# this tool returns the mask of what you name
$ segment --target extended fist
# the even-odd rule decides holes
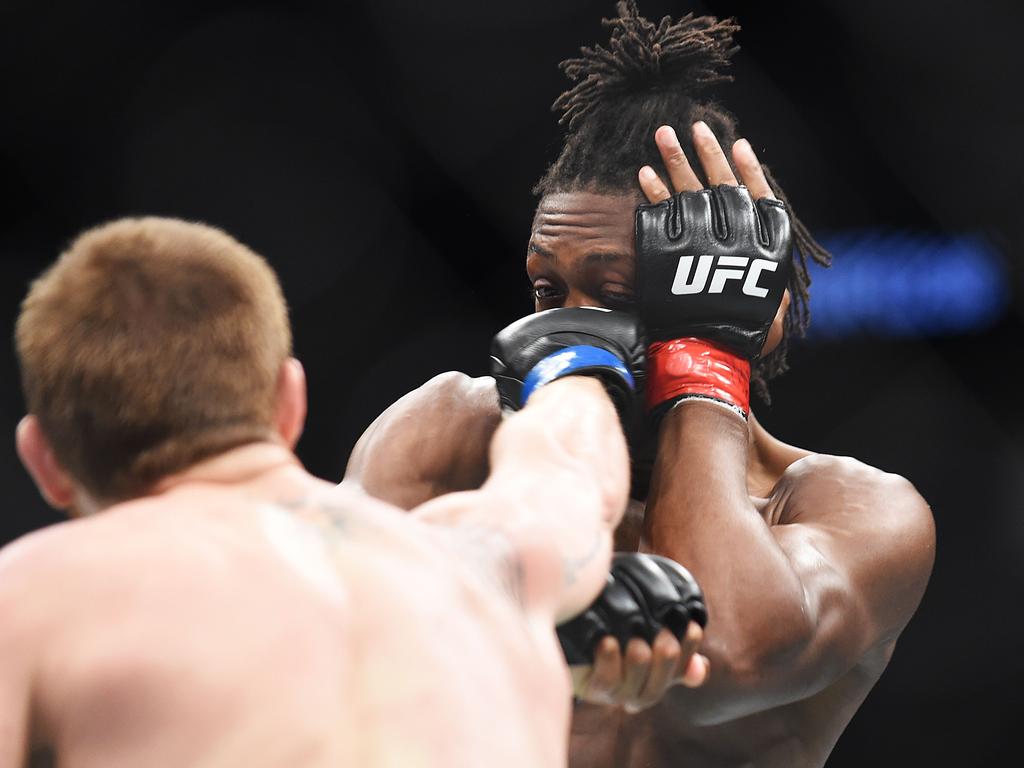
[[[501,331],[491,343],[492,375],[495,377],[503,411],[520,410],[534,391],[553,380],[569,375],[591,375],[601,379],[624,420],[631,410],[638,381],[643,375],[645,347],[636,318],[628,314],[600,308],[585,307],[552,309],[524,317]]]

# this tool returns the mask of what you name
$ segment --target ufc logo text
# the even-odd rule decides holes
[[[752,259],[742,256],[720,256],[714,266],[715,257],[711,255],[700,255],[697,259],[696,270],[693,266],[694,256],[680,256],[671,290],[674,295],[682,295],[702,293],[706,287],[708,293],[722,293],[729,280],[742,281],[742,292],[746,295],[762,298],[768,296],[769,290],[758,285],[758,281],[763,271],[773,272],[777,270],[779,263],[766,259],[757,258]]]

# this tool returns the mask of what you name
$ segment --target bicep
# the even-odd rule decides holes
[[[474,379],[458,372],[449,372],[435,377],[419,388],[401,398],[376,419],[358,441],[350,456],[345,473],[345,480],[359,484],[368,494],[407,510],[444,493],[475,488],[482,484],[487,474],[487,446],[500,420],[493,380],[486,378]]]

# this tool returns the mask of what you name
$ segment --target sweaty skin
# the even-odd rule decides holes
[[[611,553],[611,533],[625,505],[628,483],[626,450],[613,406],[596,380],[571,376],[546,386],[493,436],[490,479],[478,491],[441,497],[407,514],[350,484],[335,486],[308,475],[284,444],[262,443],[235,449],[162,482],[153,494],[26,537],[0,551],[0,768],[54,764],[67,768],[179,768],[183,766],[349,766],[424,768],[565,765],[572,692],[552,626],[590,604],[604,584]],[[574,443],[579,418],[593,429],[591,447]]]
[[[934,526],[928,506],[908,481],[851,459],[817,454],[788,445],[768,434],[752,413],[748,421],[714,404],[690,402],[673,409],[663,422],[651,488],[645,505],[634,501],[616,533],[616,548],[648,551],[671,557],[689,567],[705,591],[710,617],[701,651],[711,660],[709,681],[700,688],[672,687],[658,704],[634,715],[617,706],[576,704],[569,762],[580,768],[700,766],[756,766],[788,768],[823,765],[840,734],[888,664],[899,635],[921,600],[934,560]],[[372,425],[353,453],[347,475],[373,495],[392,500],[414,487],[444,491],[485,472],[482,436],[499,421],[492,383],[449,374],[433,380],[398,402]],[[633,216],[641,196],[566,192],[545,196],[538,205],[527,253],[527,271],[535,292],[537,309],[590,305],[629,309],[635,263]],[[582,697],[589,701],[628,702],[663,661],[658,647],[622,656],[614,639],[605,639]],[[656,137],[676,192],[701,188],[671,129],[662,128]],[[737,183],[736,177],[713,135],[697,125],[693,139],[710,184]],[[741,140],[733,150],[733,162],[754,198],[771,194],[749,144]],[[652,203],[670,194],[658,177],[641,172],[641,186]],[[406,462],[396,462],[388,449],[399,441],[419,446]],[[781,339],[783,307],[765,345],[768,351]]]

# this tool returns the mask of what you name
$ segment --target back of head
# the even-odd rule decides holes
[[[290,353],[291,338],[284,299],[273,271],[262,258],[217,228],[173,219],[123,219],[85,232],[31,287],[17,322],[16,341],[27,408],[37,417],[59,463],[95,498],[114,502],[139,495],[159,479],[230,448],[271,437],[279,371]]]
[[[561,114],[560,123],[567,128],[562,151],[534,189],[537,194],[572,191],[635,195],[642,201],[636,174],[644,164],[653,167],[663,179],[669,178],[652,136],[660,125],[673,126],[696,174],[707,185],[688,130],[696,120],[706,122],[726,150],[739,138],[736,118],[722,105],[706,95],[707,88],[733,79],[725,71],[738,48],[733,39],[739,28],[735,20],[689,14],[675,21],[666,16],[656,24],[641,16],[635,0],[619,0],[616,18],[603,20],[612,33],[607,48],[600,45],[581,48],[581,57],[565,60],[560,66],[574,85],[557,99],[552,108]],[[803,334],[809,320],[807,259],[827,265],[831,259],[790,209],[797,253],[789,287],[792,299],[786,320],[787,336]],[[758,363],[753,376],[763,396],[767,396],[765,381],[786,369],[786,342]],[[777,198],[789,202],[767,167],[766,177]]]

